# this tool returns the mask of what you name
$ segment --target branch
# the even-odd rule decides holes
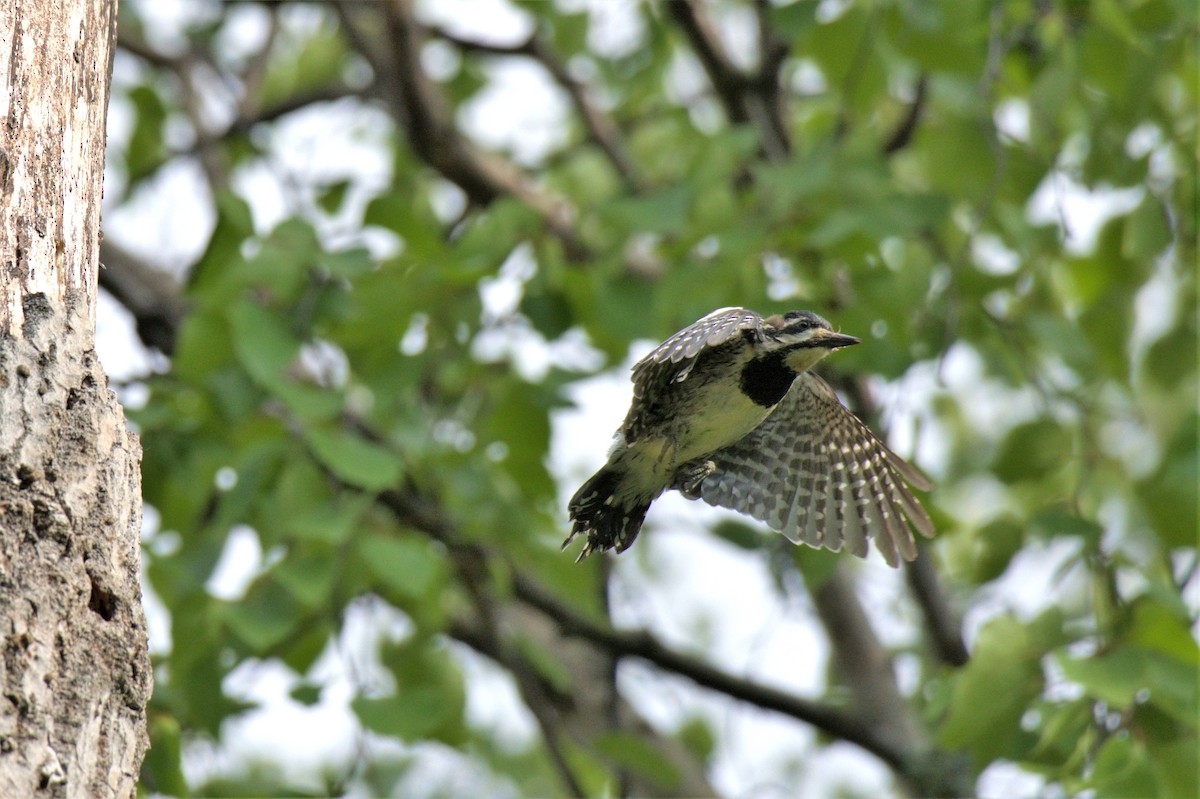
[[[907,112],[889,137],[883,148],[884,155],[892,155],[907,146],[913,138],[927,99],[928,79],[925,74],[921,74],[916,82],[913,100],[909,105]]]
[[[772,134],[771,145],[764,148],[768,156],[775,160],[785,160],[791,150],[790,134],[786,124],[785,96],[781,89],[779,77],[790,50],[789,44],[777,35],[770,23],[770,13],[772,6],[770,0],[755,0],[754,6],[758,27],[760,54],[760,66],[752,83],[766,113],[762,124]]]
[[[621,657],[637,657],[665,670],[686,678],[697,684],[764,709],[771,710],[807,723],[836,737],[857,745],[878,757],[898,771],[904,770],[907,754],[904,749],[882,740],[870,723],[840,709],[728,674],[698,659],[667,648],[648,632],[641,630],[616,630],[593,621],[566,606],[519,574],[513,574],[513,594],[520,600],[541,611],[554,620],[564,633],[581,637]]]
[[[679,0],[667,4],[666,8],[686,35],[720,99],[732,124],[744,124],[751,121],[743,104],[741,94],[748,80],[727,55],[708,17],[699,10],[691,0]]]
[[[782,95],[778,89],[778,72],[788,52],[787,46],[770,32],[765,9],[757,9],[760,24],[761,66],[757,75],[747,75],[734,64],[724,49],[710,19],[693,0],[678,0],[665,5],[692,45],[720,100],[732,125],[753,123],[758,131],[763,155],[770,161],[778,162],[786,159],[790,150],[790,138],[783,119]]]
[[[820,586],[808,587],[816,609],[830,640],[837,675],[852,691],[855,705],[879,737],[896,747],[914,744],[919,748],[924,748],[924,735],[896,684],[890,657],[873,630],[857,596],[854,586],[841,562]]]
[[[158,68],[171,72],[179,83],[180,105],[188,119],[198,142],[211,136],[203,116],[201,96],[192,78],[198,64],[219,73],[215,64],[197,51],[191,51],[180,56],[172,56],[160,52],[123,30],[118,37],[118,47]],[[218,152],[211,148],[198,148],[196,149],[197,161],[214,197],[228,183],[227,166],[221,160]]]
[[[100,256],[102,267],[99,271],[99,284],[133,316],[138,336],[146,346],[157,349],[168,356],[173,352],[179,327],[187,310],[177,281],[169,274],[150,265],[118,244],[106,239],[101,241]]]
[[[530,177],[513,164],[497,155],[481,151],[457,129],[452,107],[440,89],[425,73],[419,60],[425,32],[413,16],[411,0],[391,0],[385,6],[356,8],[363,13],[383,13],[382,25],[387,34],[386,47],[375,46],[348,6],[342,3],[331,3],[350,42],[372,67],[377,88],[407,133],[414,151],[424,162],[461,188],[473,204],[485,206],[501,197],[512,196],[532,208],[561,243],[568,258],[580,263],[589,257],[589,251],[575,233],[573,226],[574,211],[566,201],[537,188]]]
[[[567,791],[567,795],[581,797],[586,795],[575,775],[561,741],[555,718],[558,712],[553,694],[546,682],[526,659],[518,656],[507,647],[501,647],[494,636],[484,634],[461,622],[452,622],[447,632],[453,638],[493,661],[513,675],[522,696],[538,724],[551,761]]]
[[[926,630],[931,640],[934,653],[941,662],[954,667],[964,667],[970,658],[964,641],[959,623],[944,596],[925,544],[918,544],[918,558],[905,565],[906,581],[923,615]]]
[[[567,94],[584,124],[590,139],[601,149],[632,191],[638,193],[645,190],[641,180],[628,156],[621,134],[614,121],[591,101],[585,85],[571,76],[566,66],[553,50],[535,32],[523,43],[512,45],[502,45],[464,38],[438,27],[429,27],[430,35],[443,40],[466,52],[497,56],[527,57],[537,61]]]

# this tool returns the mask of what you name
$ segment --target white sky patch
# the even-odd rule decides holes
[[[205,585],[210,595],[216,598],[234,601],[241,599],[252,582],[261,572],[264,560],[263,551],[257,533],[247,525],[236,525],[229,531],[220,557]]]
[[[495,59],[485,67],[489,83],[458,109],[458,117],[464,131],[484,148],[509,152],[517,162],[527,166],[536,166],[551,151],[561,146],[566,140],[569,103],[562,91],[540,66],[525,59]],[[495,124],[496,118],[505,118],[510,121],[504,125]]]
[[[455,35],[496,44],[515,44],[527,38],[533,32],[534,20],[530,15],[505,0],[419,0],[416,8],[418,19],[427,24],[434,24]]]
[[[990,275],[1001,276],[1015,273],[1020,265],[1020,258],[1017,252],[1007,247],[999,237],[992,234],[984,233],[973,237],[971,241],[972,260],[980,271]]]
[[[1078,557],[1080,541],[1062,538],[1043,542],[1031,541],[1018,553],[1001,576],[981,588],[963,617],[963,633],[969,647],[973,647],[981,628],[991,619],[1010,612],[1023,621],[1030,621],[1048,607],[1059,606],[1068,617],[1083,610],[1089,598],[1089,580],[1084,570],[1079,566],[1063,569],[1068,562]]]
[[[1052,224],[1057,226],[1063,236],[1065,250],[1072,255],[1084,255],[1094,250],[1098,233],[1105,223],[1112,218],[1128,213],[1140,203],[1144,195],[1143,188],[1115,188],[1105,185],[1090,189],[1061,170],[1054,170],[1045,177],[1028,201],[1025,211],[1029,221],[1035,224]]]
[[[646,35],[646,29],[638,10],[641,0],[562,0],[559,4],[564,11],[572,12],[586,9],[589,14],[589,24],[587,41],[588,49],[605,58],[616,59],[629,55],[643,43]]]
[[[125,0],[136,9],[137,16],[144,22],[143,30],[148,42],[157,49],[170,53],[180,54],[186,47],[187,41],[184,31],[187,26],[198,20],[214,21],[220,13],[218,3],[199,3],[194,0]]]
[[[1009,761],[997,760],[986,767],[977,780],[976,787],[979,799],[1012,799],[1012,797],[1053,796],[1045,793],[1046,787],[1044,778],[1023,769]]]
[[[452,650],[463,669],[466,686],[466,714],[469,724],[474,728],[488,730],[500,746],[508,751],[517,752],[533,744],[539,733],[536,721],[520,695],[512,675],[464,645],[455,645]]]
[[[537,268],[532,248],[528,242],[521,242],[509,254],[500,267],[495,277],[483,278],[479,283],[479,291],[483,307],[485,319],[497,320],[516,313],[524,293],[524,285],[535,273]]]
[[[167,364],[143,347],[137,335],[132,316],[108,293],[101,289],[97,298],[96,347],[106,374],[113,381],[123,381],[135,379],[150,372],[163,370]],[[123,404],[144,407],[146,391],[139,383],[128,386],[114,386]],[[130,402],[140,397],[142,403]]]
[[[255,4],[247,4],[228,5],[224,10],[224,22],[217,34],[217,51],[222,53],[229,61],[242,62],[257,55],[261,50],[269,34],[271,22],[271,14],[266,7]],[[279,8],[280,19],[294,20],[301,6]]]
[[[119,207],[104,206],[103,215],[105,236],[117,242],[123,247],[158,267],[178,275],[196,261],[207,245],[216,221],[207,186],[197,163],[191,159],[183,159],[164,166]]]
[[[1030,112],[1028,103],[1024,99],[1014,98],[1008,98],[999,102],[993,112],[993,122],[1000,134],[1018,142],[1028,142],[1030,134]]]
[[[823,94],[827,91],[828,85],[823,72],[814,60],[807,58],[800,58],[792,65],[787,79],[789,87],[797,94],[803,96],[811,96]]]
[[[666,73],[664,92],[670,101],[687,107],[693,122],[701,132],[714,133],[722,127],[725,118],[717,100],[711,96],[711,89],[701,65],[695,56],[688,51],[676,50],[672,55]]]

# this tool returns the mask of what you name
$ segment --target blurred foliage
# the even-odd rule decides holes
[[[632,180],[572,113],[558,142],[536,158],[527,193],[479,200],[430,167],[387,105],[361,88],[373,68],[333,7],[212,5],[183,27],[177,49],[222,70],[255,70],[261,119],[245,118],[218,137],[202,125],[178,63],[141,58],[113,88],[134,123],[109,156],[129,201],[167,164],[196,154],[177,145],[179,127],[204,130],[203,150],[234,180],[211,182],[214,230],[187,278],[188,312],[166,371],[149,379],[149,402],[132,416],[143,435],[145,500],[161,518],[145,552],[148,583],[170,614],[172,646],[158,657],[145,790],[177,794],[301,793],[275,767],[188,786],[179,757],[249,707],[229,691],[228,675],[242,664],[273,660],[298,675],[297,699],[316,702],[325,678],[311,667],[343,635],[349,609],[371,596],[407,620],[404,635],[379,639],[376,672],[351,703],[364,731],[398,742],[454,748],[522,796],[563,792],[544,743],[519,751],[468,723],[458,625],[479,608],[456,546],[473,544],[494,555],[482,568],[500,603],[513,572],[521,569],[580,612],[603,619],[598,563],[576,564],[556,550],[566,528],[555,477],[547,471],[551,411],[564,405],[563,385],[581,375],[562,364],[532,378],[507,355],[480,358],[481,342],[515,334],[553,344],[582,333],[614,365],[635,338],[659,339],[715,307],[813,308],[869,342],[838,357],[838,369],[895,381],[925,374],[919,425],[946,459],[925,464],[940,484],[930,499],[941,529],[932,550],[962,614],[1020,576],[1023,564],[1065,551],[1059,579],[1088,587],[1077,601],[1031,598],[1036,611],[995,614],[974,636],[970,664],[956,670],[926,656],[912,700],[938,749],[969,755],[973,777],[995,763],[1013,764],[1068,795],[1189,797],[1197,786],[1197,605],[1196,18],[1191,2],[982,2],[856,1],[767,5],[762,19],[789,54],[780,67],[780,101],[790,149],[768,156],[758,124],[730,125],[688,39],[659,4],[630,5],[631,41],[600,47],[595,15],[551,3],[515,3],[548,48],[604,105],[632,166]],[[389,174],[287,175],[292,195],[280,221],[262,225],[249,174],[281,157],[266,131],[308,96],[353,127],[364,113]],[[565,752],[582,788],[599,794],[618,771],[670,790],[681,774],[636,731],[622,731]],[[436,89],[458,109],[484,93],[497,56],[438,40]],[[265,557],[243,596],[218,598],[207,587],[232,529],[252,529]],[[374,793],[413,791],[407,758],[362,757],[327,790],[355,781]],[[570,695],[580,678],[558,653],[527,639],[520,646],[541,677]],[[696,716],[676,732],[701,769],[726,733]],[[517,274],[519,302],[499,316],[484,306],[480,282]],[[1093,244],[1067,208],[1085,192],[1110,198]],[[121,3],[122,35],[155,38],[143,3]],[[762,550],[773,540],[729,521],[714,533],[742,550]],[[715,2],[707,11],[753,39],[751,6]],[[536,191],[569,209],[570,245],[530,198]],[[248,55],[238,27],[273,18],[266,53]],[[970,380],[929,383],[953,362],[975,364]]]

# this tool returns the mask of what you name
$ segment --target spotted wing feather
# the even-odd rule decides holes
[[[911,560],[917,556],[912,528],[928,537],[933,534],[933,523],[907,486],[928,491],[932,486],[922,474],[886,447],[870,430],[841,404],[832,388],[816,375],[803,373],[770,416],[744,439],[710,456],[717,469],[701,483],[700,494],[707,503],[736,510],[766,523],[795,542],[833,550],[846,549],[865,558],[869,539],[873,539],[887,562],[895,567],[899,558]]]
[[[758,314],[740,307],[730,307],[716,310],[689,326],[677,332],[636,364],[632,371],[635,397],[641,397],[649,383],[661,380],[683,381],[689,375],[698,355],[707,348],[714,347],[726,342],[745,329],[761,332],[764,319]]]

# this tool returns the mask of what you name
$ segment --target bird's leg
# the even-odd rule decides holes
[[[679,491],[685,498],[693,500],[699,499],[701,483],[716,470],[716,464],[710,460],[695,460],[681,466],[675,473],[672,487]]]

